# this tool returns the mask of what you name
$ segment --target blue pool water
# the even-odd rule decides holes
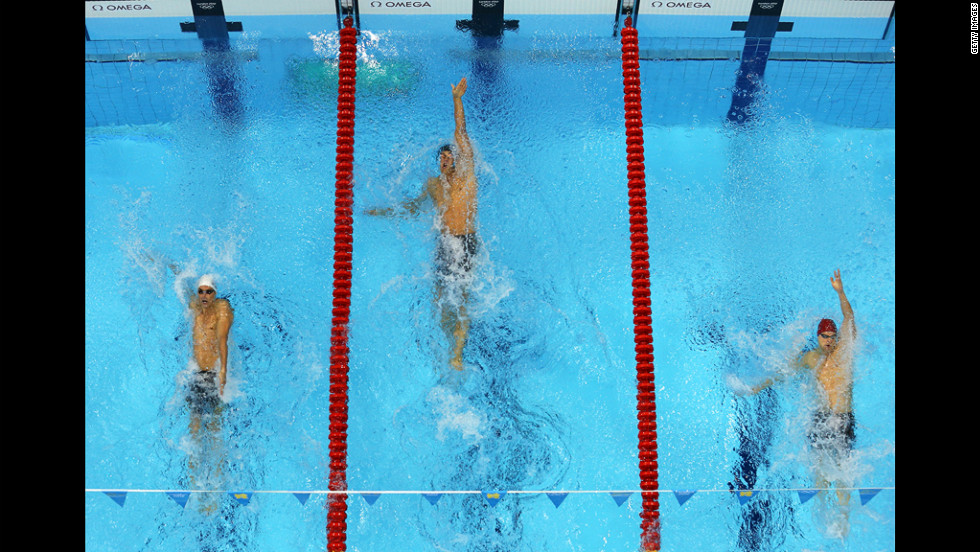
[[[444,494],[434,506],[418,493],[384,494],[373,505],[356,493],[348,498],[348,550],[633,551],[639,544],[639,495],[618,506],[608,492],[639,488],[621,71],[617,40],[592,36],[512,35],[498,48],[475,50],[469,36],[421,37],[406,33],[362,34],[357,96],[348,483],[351,491],[573,491],[558,508],[544,494],[510,492],[493,507],[478,494]],[[246,505],[218,493],[216,512],[204,514],[197,494],[182,508],[162,492],[131,492],[121,507],[101,492],[86,492],[87,550],[325,550],[324,494],[302,503],[288,491],[326,490],[336,85],[336,32],[326,29],[301,40],[241,39],[231,55],[210,58],[189,40],[168,46],[187,55],[175,61],[87,63],[86,202],[86,489],[260,491]],[[663,550],[895,550],[895,231],[894,66],[771,62],[754,122],[737,129],[723,124],[738,60],[642,62],[661,490],[699,490],[682,505],[668,492],[661,497]],[[856,450],[845,474],[855,488],[884,488],[864,505],[854,490],[849,537],[829,537],[819,500],[802,501],[795,489],[813,488],[804,430],[812,408],[812,381],[798,377],[756,397],[736,399],[725,380],[762,381],[809,343],[818,318],[841,316],[829,279],[839,267],[862,334],[855,370]],[[452,133],[450,84],[467,75],[467,124],[479,154],[481,256],[474,287],[466,379],[445,381],[446,345],[432,301],[435,232],[430,215],[385,220],[360,213],[414,196],[435,169],[435,151]],[[196,483],[188,477],[188,456],[199,452],[188,438],[183,393],[189,358],[189,328],[177,290],[206,271],[219,274],[218,289],[235,307],[226,410],[214,458],[222,473]],[[763,489],[742,505],[731,488]]]

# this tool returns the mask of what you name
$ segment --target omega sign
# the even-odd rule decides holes
[[[153,10],[148,4],[136,3],[106,3],[104,4],[95,4],[91,5],[92,11],[99,12],[105,11],[106,12],[117,12],[134,11]]]
[[[422,8],[431,7],[431,4],[427,1],[404,1],[406,0],[398,1],[393,0],[385,1],[374,0],[369,3],[372,8],[379,8],[383,7],[390,8]]]
[[[710,9],[711,7],[710,3],[706,2],[700,2],[690,1],[686,2],[680,1],[655,1],[651,3],[651,8],[670,8],[693,9]]]

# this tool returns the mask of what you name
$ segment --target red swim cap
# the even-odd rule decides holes
[[[817,330],[818,334],[822,333],[826,331],[832,331],[837,334],[837,327],[833,320],[824,318],[819,322]]]

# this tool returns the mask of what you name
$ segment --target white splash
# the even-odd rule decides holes
[[[426,399],[432,405],[437,418],[437,438],[441,441],[445,441],[449,433],[457,433],[465,440],[472,444],[480,441],[483,437],[479,430],[486,421],[486,416],[468,404],[463,397],[443,387],[436,386],[430,391]]]

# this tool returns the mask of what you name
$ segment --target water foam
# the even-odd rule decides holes
[[[481,412],[471,405],[460,395],[440,386],[436,386],[431,389],[427,396],[427,401],[432,405],[433,411],[437,418],[436,424],[437,430],[436,437],[441,441],[445,441],[448,437],[457,435],[470,444],[476,444],[484,438],[480,431],[487,423],[486,413]]]

